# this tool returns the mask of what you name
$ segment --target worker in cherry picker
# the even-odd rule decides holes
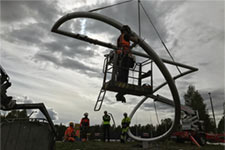
[[[82,141],[87,141],[87,134],[89,129],[90,123],[88,116],[88,115],[87,111],[85,114],[84,112],[84,116],[81,120],[80,124],[81,138]]]
[[[133,37],[130,27],[128,25],[124,25],[121,29],[121,34],[117,40],[117,44],[118,50],[115,52],[118,54],[118,58],[117,65],[119,66],[118,69],[117,81],[120,82],[126,83],[127,84],[128,82],[129,68],[133,68],[135,61],[133,55],[132,57],[131,48],[134,47],[135,47],[138,42],[138,37],[137,39],[134,35]],[[121,101],[125,104],[126,100],[124,96],[124,93],[120,92],[116,95],[117,101]],[[131,47],[131,41],[134,42]]]

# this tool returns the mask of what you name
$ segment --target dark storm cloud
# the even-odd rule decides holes
[[[167,30],[167,24],[166,19],[167,15],[171,13],[176,10],[177,7],[181,6],[184,2],[168,2],[148,1],[143,1],[142,3],[144,7],[161,36],[164,40],[166,40],[168,35]],[[123,24],[128,24],[137,34],[138,30],[138,20],[137,7],[137,3],[138,2],[134,1],[132,2],[112,7],[97,11],[94,13],[99,13],[114,19],[122,23]],[[115,29],[111,28],[107,25],[101,24],[97,21],[92,20],[90,19],[86,19],[88,20],[86,24],[86,29],[93,33],[101,33],[103,32],[111,35],[118,36],[119,32],[115,34]],[[141,22],[142,32],[145,39],[147,39],[160,42],[157,35],[146,16],[141,8]],[[105,1],[104,3],[100,3],[94,6],[76,9],[76,11],[81,11],[85,10],[85,11],[96,8],[100,8],[106,6],[111,5],[111,3]],[[122,2],[120,1],[116,1],[113,3]],[[111,40],[116,39],[114,36]]]
[[[13,23],[18,22],[23,23],[23,19],[32,19],[36,21],[36,23],[25,25],[20,26],[20,28],[16,28],[7,32],[3,33],[2,37],[7,40],[11,42],[16,42],[20,44],[33,45],[41,50],[34,56],[34,60],[41,61],[50,61],[57,66],[71,69],[75,69],[77,66],[77,70],[88,69],[81,72],[85,73],[89,71],[91,72],[95,72],[94,70],[84,64],[74,60],[70,60],[73,58],[85,59],[97,55],[97,54],[94,50],[96,47],[81,41],[75,40],[71,38],[58,35],[50,33],[51,28],[55,21],[60,17],[64,15],[57,6],[53,2],[49,1],[37,1],[33,2],[27,1],[20,2],[4,2],[2,6],[3,10],[2,21],[8,23]],[[97,12],[113,18],[120,21],[125,24],[129,24],[131,27],[135,27],[137,30],[137,12],[132,10],[138,9],[136,3],[133,2],[128,4],[124,4],[119,6],[103,10]],[[155,15],[151,17],[156,26],[158,26],[162,33],[161,37],[166,37],[166,33],[165,24],[163,18],[165,18],[165,12],[174,9],[177,5],[177,3],[168,3],[171,5],[165,5],[161,8],[160,3],[151,1],[149,2],[143,2],[147,10],[151,10],[151,13]],[[108,34],[112,36],[112,43],[116,43],[116,39],[119,34],[119,32],[115,34],[115,29],[112,28],[106,25],[99,24],[99,22],[91,20],[86,23],[87,27],[86,28],[88,32],[95,33],[104,33]],[[110,4],[108,1],[103,3],[99,3],[95,6],[87,6],[75,10],[77,11],[88,10],[99,7],[105,6]],[[79,22],[75,22],[76,26],[69,24],[64,26],[64,28],[68,28],[70,30],[74,28],[81,29]],[[61,58],[55,58],[49,54],[54,53],[61,53]],[[152,27],[150,31],[148,27],[143,27],[143,32],[153,32]],[[143,24],[147,22],[147,19],[142,19]],[[67,55],[70,59],[65,59]],[[87,50],[88,46],[91,50]],[[49,41],[45,39],[52,39]],[[159,22],[155,21],[159,19]],[[46,53],[47,50],[50,53]]]
[[[30,45],[38,45],[38,43],[41,43],[41,40],[45,32],[46,31],[42,29],[44,28],[40,28],[40,23],[36,23],[34,24],[24,25],[23,28],[19,29],[14,29],[14,30],[9,32],[5,32],[5,33],[1,35],[2,38],[10,42],[14,43]]]
[[[1,38],[5,39],[8,41],[13,42],[17,42],[21,45],[25,44],[30,45],[37,45],[41,43],[43,39],[47,36],[50,31],[52,25],[60,13],[59,9],[58,9],[53,1],[5,1],[1,3],[2,10],[1,11],[2,16],[1,19],[3,26],[3,31],[1,35]],[[6,26],[3,25],[6,24]]]
[[[40,61],[52,62],[59,67],[64,67],[70,69],[74,69],[78,70],[83,73],[89,73],[92,75],[99,76],[96,74],[97,70],[90,67],[76,60],[76,58],[80,60],[95,56],[99,55],[93,51],[97,48],[95,46],[91,46],[84,42],[76,40],[66,37],[55,34],[50,32],[52,26],[58,18],[64,14],[61,14],[60,10],[57,6],[53,1],[33,1],[35,2],[27,1],[8,1],[2,3],[1,7],[3,8],[2,13],[1,21],[7,24],[7,26],[4,26],[2,31],[1,38],[12,43],[15,43],[19,45],[29,46],[33,46],[37,49],[39,49],[39,52],[33,56],[33,60]],[[60,53],[62,58],[54,57],[53,53]],[[26,23],[30,21],[28,20],[35,21],[31,23]],[[12,25],[19,25],[16,27]],[[69,26],[66,27],[70,29]],[[86,49],[89,48],[89,50]]]
[[[1,19],[3,22],[10,23],[14,23],[18,21],[22,21],[26,19],[34,19],[39,22],[49,22],[53,21],[56,17],[57,16],[55,15],[60,13],[59,9],[57,9],[56,3],[53,1],[1,1]]]
[[[18,5],[19,3],[16,4],[15,2],[11,1],[1,1],[1,21],[9,23],[23,20],[25,19],[25,17],[27,14],[26,10],[22,7],[25,7],[22,5]]]
[[[182,4],[184,2],[170,2],[150,1],[142,1],[143,6],[145,9],[151,20],[159,32],[159,33],[164,40],[166,40],[167,36],[167,25],[166,18],[168,14],[169,14]],[[107,16],[112,16],[112,14],[115,14],[114,18],[120,21],[124,24],[129,24],[134,30],[138,31],[138,22],[137,3],[138,2],[134,1],[133,2],[121,5],[108,9],[101,11]],[[142,8],[141,9],[141,23],[142,35],[146,38],[150,38],[150,40],[159,40],[152,26],[149,22],[149,21]],[[112,9],[111,10],[111,11],[108,10]]]
[[[172,42],[172,49],[170,49],[171,46],[167,46],[171,51],[174,56],[173,51],[175,52],[176,51],[175,47],[179,45],[181,48],[181,44],[175,40],[175,42],[171,41],[171,38],[169,38],[170,35],[168,31],[168,24],[170,24],[170,20],[168,18],[169,15],[176,13],[177,9],[183,5],[184,1],[178,2],[180,1],[161,2],[163,1],[142,1],[142,4],[150,18],[160,35],[165,44],[169,44],[167,42]],[[98,11],[96,12],[104,15],[114,19],[122,23],[123,24],[128,24],[132,29],[132,30],[138,34],[138,24],[137,1],[133,1],[128,3],[109,8]],[[153,27],[149,21],[142,8],[141,9],[141,37],[162,57],[167,59],[171,59],[165,50],[156,32]],[[92,22],[91,24],[87,24],[87,27],[95,29],[94,32],[99,32],[100,34],[103,30],[112,36],[113,36],[110,40],[115,42],[117,37],[118,37],[119,33],[120,32],[116,33],[113,28],[108,28],[107,26],[103,26],[97,25],[100,23],[94,23]],[[100,7],[110,5],[106,3],[104,3],[95,7],[99,8]],[[113,3],[121,2],[122,1],[117,1]],[[177,59],[175,60],[179,61],[181,60]]]
[[[96,49],[94,45],[91,45],[85,42],[74,39],[67,37],[63,36],[59,36],[53,33],[52,37],[53,36],[56,36],[51,38],[54,38],[54,41],[48,42],[43,42],[41,45],[42,48],[50,52],[58,52],[62,53],[63,56],[77,57],[81,58],[80,59],[89,57],[98,56],[98,55],[94,50]],[[89,48],[89,50],[86,49]]]
[[[35,61],[40,61],[49,62],[53,63],[57,67],[63,67],[69,69],[76,70],[81,73],[88,75],[86,76],[95,77],[101,77],[100,70],[96,68],[90,67],[79,61],[75,59],[73,59],[66,57],[57,57],[54,55],[50,55],[47,51],[46,53],[40,52],[42,53],[37,53],[34,58],[35,58]]]

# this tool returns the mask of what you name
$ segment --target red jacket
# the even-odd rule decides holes
[[[75,137],[74,139],[75,135],[75,132],[73,127],[68,127],[65,132],[64,137],[65,140],[68,141],[75,141]]]
[[[80,127],[89,127],[90,123],[89,118],[84,118],[86,117],[82,118],[80,123]]]

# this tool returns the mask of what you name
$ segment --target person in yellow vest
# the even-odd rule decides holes
[[[127,113],[124,113],[124,118],[123,118],[121,123],[122,127],[121,138],[121,143],[125,143],[127,141],[128,135],[127,133],[129,128],[130,122],[131,119],[127,116]]]
[[[64,141],[70,142],[74,142],[75,140],[75,138],[76,134],[75,136],[74,125],[72,121],[71,123],[70,121],[69,126],[66,130],[64,134]]]
[[[110,121],[111,119],[107,112],[108,111],[104,111],[104,114],[102,118],[103,118],[103,139],[104,143],[107,137],[109,143],[110,139]]]
[[[117,40],[117,44],[118,50],[116,51],[118,56],[118,63],[117,61],[118,67],[119,65],[118,72],[117,81],[122,82],[127,84],[128,82],[129,68],[134,68],[131,66],[134,66],[134,60],[131,52],[131,48],[135,46],[138,42],[138,39],[132,35],[130,27],[128,25],[124,25],[121,30],[121,34]],[[116,96],[117,101],[121,101],[125,104],[126,100],[124,96],[124,93],[119,92]],[[134,42],[132,46],[131,45],[131,41],[133,41]]]

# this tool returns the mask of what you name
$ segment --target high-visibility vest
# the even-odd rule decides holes
[[[125,40],[124,38],[125,34],[121,34],[119,38],[118,45],[119,49],[120,47],[121,49],[120,51],[120,49],[116,52],[119,53],[120,53],[122,49],[122,52],[125,54],[129,54],[130,52],[130,42]]]
[[[121,123],[122,124],[122,128],[126,128],[129,127],[130,121],[131,119],[128,117],[125,118],[124,117]]]
[[[66,130],[64,136],[65,134],[65,140],[70,141],[75,141],[75,137],[74,139],[75,135],[74,128],[72,127],[68,127]]]
[[[110,116],[108,115],[104,115],[103,118],[103,125],[109,125],[110,123]]]

